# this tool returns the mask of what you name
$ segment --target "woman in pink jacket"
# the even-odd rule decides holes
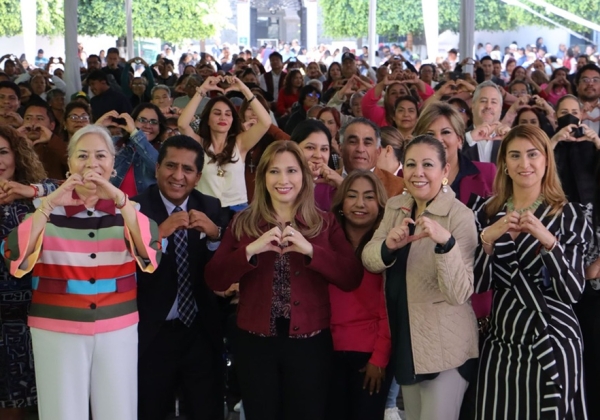
[[[383,290],[383,276],[364,270],[362,282],[358,289],[350,292],[343,291],[334,285],[329,284],[329,293],[331,306],[331,331],[334,345],[331,391],[328,400],[328,420],[359,420],[382,419],[384,415],[385,405],[392,375],[386,374],[391,348],[391,340]],[[382,218],[387,198],[386,192],[380,180],[371,171],[353,171],[345,179],[338,190],[332,204],[332,211],[359,257],[365,244],[369,241]]]

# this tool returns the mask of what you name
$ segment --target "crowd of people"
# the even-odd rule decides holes
[[[600,419],[600,335],[600,171],[600,67],[584,54],[550,58],[541,38],[534,47],[476,48],[476,56],[458,59],[455,49],[437,64],[418,64],[409,49],[393,46],[382,52],[381,64],[372,68],[355,51],[341,51],[339,61],[297,53],[294,45],[255,54],[244,51],[226,64],[207,54],[183,58],[178,67],[166,53],[150,65],[138,57],[125,61],[114,47],[103,57],[87,54],[82,71],[83,89],[67,99],[62,74],[51,74],[49,65],[63,59],[37,60],[42,68],[29,69],[6,55],[0,79],[0,274],[0,420],[23,420],[28,407],[37,406],[41,420],[164,420],[176,410],[190,419],[224,419],[224,402],[237,405],[247,420],[399,419],[401,409],[408,419]]]

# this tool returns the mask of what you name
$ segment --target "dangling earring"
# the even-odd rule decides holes
[[[65,174],[67,180],[71,175],[70,170],[69,172],[68,170]]]
[[[407,195],[408,191],[406,187],[404,187],[403,190],[402,195]]]
[[[504,168],[504,172],[507,176],[508,174],[508,169],[506,165]]]
[[[447,191],[448,178],[445,177],[442,182],[442,192],[444,193],[448,192]]]
[[[111,177],[113,178],[117,176],[117,172],[116,169],[113,169],[111,173]]]
[[[339,215],[342,217],[344,217],[344,215],[343,210],[340,209],[339,211]]]

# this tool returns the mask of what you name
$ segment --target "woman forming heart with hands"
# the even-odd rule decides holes
[[[220,199],[223,207],[228,207],[235,212],[247,207],[248,201],[245,180],[245,161],[247,152],[255,146],[271,126],[271,116],[246,85],[234,76],[208,76],[200,87],[196,89],[196,93],[183,110],[178,120],[178,126],[181,133],[195,139],[201,143],[205,152],[205,161],[200,180],[196,188],[203,193]],[[250,129],[244,130],[238,111],[226,95],[234,90],[243,94],[248,105],[256,116],[257,121]],[[201,102],[205,102],[198,131],[194,131],[190,125]],[[207,95],[214,91],[223,94],[209,100]],[[225,89],[218,85],[222,83],[229,85]]]
[[[90,399],[99,403],[91,407],[92,417],[98,420],[131,419],[137,408],[138,315],[136,301],[136,268],[151,273],[156,269],[161,255],[157,225],[137,210],[125,194],[110,183],[115,159],[114,144],[107,130],[97,125],[88,125],[73,134],[68,146],[69,173],[65,182],[42,200],[40,206],[9,235],[2,247],[5,259],[14,277],[22,277],[32,271],[38,278],[33,294],[29,319],[35,363],[39,410],[43,418],[82,419],[90,417]],[[80,383],[95,383],[95,387],[81,387]]]
[[[414,137],[406,147],[403,165],[405,192],[388,200],[381,223],[362,253],[363,266],[372,273],[386,272],[385,294],[392,344],[391,364],[394,368],[394,376],[402,389],[406,411],[416,418],[428,417],[455,420],[459,418],[462,400],[470,378],[467,372],[475,366],[478,352],[476,318],[469,300],[473,292],[473,256],[478,241],[472,211],[455,198],[455,194],[448,186],[449,166],[444,145],[430,134]]]
[[[364,271],[334,214],[319,211],[315,205],[312,175],[300,148],[295,142],[282,140],[271,143],[265,150],[257,167],[254,198],[248,208],[239,212],[227,229],[217,251],[205,267],[205,279],[208,286],[217,292],[225,292],[235,283],[239,283],[238,327],[237,344],[240,356],[236,360],[245,412],[248,418],[271,420],[286,418],[283,413],[293,412],[300,419],[324,419],[330,384],[332,347],[330,303],[328,289],[331,284],[343,291],[351,291],[359,286]]]
[[[478,372],[475,418],[542,418],[545,412],[556,412],[556,418],[585,418],[585,401],[582,388],[578,388],[583,382],[581,329],[572,307],[580,298],[585,284],[584,257],[592,235],[581,204],[568,202],[557,173],[557,165],[551,142],[545,132],[533,125],[520,125],[513,128],[503,140],[498,153],[498,165],[494,187],[495,195],[487,201],[479,200],[474,207],[480,239],[475,255],[474,275],[477,294],[492,289],[493,303],[489,324],[489,333],[485,338],[480,355],[480,366],[487,366]],[[517,387],[537,403],[524,410],[518,403],[520,398],[511,391]],[[505,379],[497,382],[499,375]],[[548,398],[550,391],[555,396]]]

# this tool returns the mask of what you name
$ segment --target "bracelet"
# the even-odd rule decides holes
[[[29,185],[29,188],[30,186],[33,190],[34,192],[33,199],[38,198],[39,194],[39,190],[33,185]]]
[[[256,96],[254,94],[251,99],[248,100],[248,104],[250,104],[255,98],[256,100]]]
[[[485,230],[487,229],[483,229],[480,234],[480,237],[481,241],[484,245],[493,246],[493,243],[486,242],[484,236]]]
[[[126,204],[128,199],[128,195],[125,193],[124,192],[124,196],[120,203],[117,203],[115,200],[115,205],[116,209],[117,209],[121,210]]]
[[[45,212],[42,208],[43,207],[38,207],[37,211],[38,211],[44,215],[46,218],[48,222],[50,219],[50,218],[49,214]]]
[[[45,199],[40,206],[40,208],[42,207],[44,203],[47,204],[47,205],[50,209],[50,211],[53,211],[55,207],[51,205],[48,199],[46,197],[46,201]]]

